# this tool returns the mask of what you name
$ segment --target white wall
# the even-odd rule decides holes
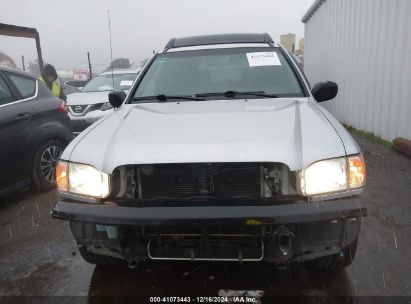
[[[397,137],[404,137],[411,140],[411,0],[325,0],[315,13],[305,23],[305,43],[304,68],[312,86],[318,81],[329,80],[337,82],[339,86],[339,94],[335,100],[326,102],[322,104],[341,121],[358,129],[368,131],[387,140],[391,140]]]

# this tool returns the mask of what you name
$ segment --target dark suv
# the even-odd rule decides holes
[[[6,68],[0,68],[0,194],[4,194],[28,185],[31,179],[37,189],[45,190],[54,187],[54,177],[55,165],[61,153],[73,137],[65,102],[53,96],[48,88],[37,80],[30,74]]]

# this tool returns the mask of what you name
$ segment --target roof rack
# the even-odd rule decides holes
[[[167,49],[193,46],[206,45],[224,44],[247,43],[265,43],[270,44],[275,42],[268,33],[250,34],[252,33],[243,33],[241,34],[225,34],[211,35],[195,36],[179,38],[171,38],[164,48]]]

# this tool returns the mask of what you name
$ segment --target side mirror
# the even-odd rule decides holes
[[[316,84],[311,91],[313,95],[317,102],[321,102],[329,100],[335,98],[338,92],[338,85],[334,82],[329,81],[325,82],[321,82]]]
[[[117,108],[121,106],[126,97],[126,93],[123,91],[114,91],[109,93],[109,101],[111,105],[115,108]]]

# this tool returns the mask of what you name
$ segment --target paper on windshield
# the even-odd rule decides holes
[[[101,86],[100,86],[96,89],[99,91],[106,91],[113,90],[113,87],[110,85],[103,85]]]
[[[248,61],[250,67],[263,66],[281,66],[281,63],[278,56],[276,52],[254,52],[252,53],[246,53]]]
[[[120,82],[120,86],[131,86],[133,82],[132,80],[123,80]]]

